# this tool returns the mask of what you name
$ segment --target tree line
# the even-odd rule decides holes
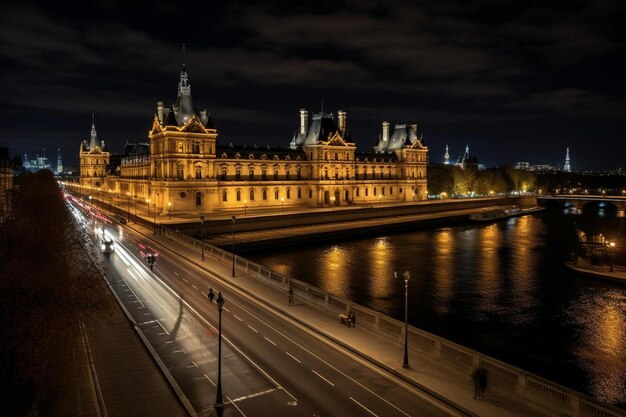
[[[626,175],[615,174],[605,175],[574,172],[552,171],[540,172],[516,169],[511,166],[496,167],[480,170],[471,165],[464,169],[458,166],[438,164],[429,164],[427,173],[428,189],[429,195],[446,195],[450,197],[472,195],[485,195],[518,192],[537,192],[553,194],[565,194],[569,193],[582,194],[593,194],[626,195]]]
[[[19,189],[13,192],[11,210],[7,220],[0,224],[0,333],[3,339],[0,351],[0,386],[7,401],[0,402],[0,415],[14,416],[29,415],[56,415],[58,405],[67,393],[67,379],[72,370],[86,365],[79,326],[79,321],[104,308],[105,285],[84,252],[83,243],[52,172],[45,170],[32,174],[22,174],[19,179]]]

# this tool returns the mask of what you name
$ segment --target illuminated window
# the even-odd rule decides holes
[[[222,180],[226,180],[227,178],[227,167],[223,166],[221,169],[221,178]]]
[[[237,180],[241,180],[241,166],[239,165],[234,169],[236,169],[235,178]]]
[[[178,180],[184,180],[184,166],[182,165],[177,165],[177,176]]]
[[[267,200],[268,199],[267,196],[267,190],[268,189],[264,188],[262,190],[262,198],[263,200]]]
[[[249,199],[250,201],[254,201],[254,189],[250,188],[252,189],[249,189]]]
[[[261,168],[262,170],[262,179],[263,181],[267,180],[267,167],[263,167]]]
[[[195,178],[198,179],[202,179],[202,166],[200,165],[196,165],[195,168]]]

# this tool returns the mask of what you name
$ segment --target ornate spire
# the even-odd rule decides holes
[[[183,55],[183,60],[182,64],[183,64],[180,76],[180,80],[178,86],[178,96],[186,95],[190,95],[190,85],[188,81],[188,76],[186,72],[185,55],[185,45],[183,42],[183,47],[182,51]]]
[[[91,133],[89,149],[93,149],[98,146],[97,135],[96,129],[95,126],[95,116],[93,112],[92,115],[92,122]]]
[[[450,163],[449,158],[450,158],[448,145],[446,145],[446,149],[444,157],[444,163],[445,165],[449,165]]]
[[[566,172],[571,172],[570,160],[569,151],[569,147],[567,147],[566,150],[566,154],[565,163],[563,169]]]

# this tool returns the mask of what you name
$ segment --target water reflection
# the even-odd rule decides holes
[[[390,267],[390,263],[392,248],[388,238],[377,238],[370,247],[369,254],[364,254],[364,260],[369,260],[370,264],[369,285],[370,293],[373,297],[378,298],[388,297],[392,290],[392,271]]]
[[[570,314],[570,319],[581,327],[581,343],[576,352],[580,362],[580,366],[589,374],[589,388],[593,396],[603,401],[611,403],[622,401],[626,398],[626,359],[624,355],[624,348],[626,344],[626,295],[617,291],[605,292],[603,288],[590,288],[588,293],[583,296],[579,303],[574,306]]]
[[[454,279],[454,264],[450,260],[456,249],[455,242],[451,228],[437,230],[434,235],[433,244],[434,253],[432,258],[433,264],[434,292],[434,309],[436,313],[443,315],[449,311],[449,303],[453,293]]]
[[[346,295],[346,289],[345,280],[347,276],[347,271],[351,270],[351,254],[345,245],[334,245],[323,252],[319,264],[319,278],[320,286],[330,292],[341,295]]]

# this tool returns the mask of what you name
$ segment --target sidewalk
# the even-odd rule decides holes
[[[435,361],[415,351],[410,352],[410,369],[402,368],[404,346],[400,343],[395,343],[363,328],[357,327],[351,328],[339,323],[338,317],[323,312],[319,309],[300,301],[295,293],[295,305],[289,307],[287,292],[274,288],[243,272],[239,272],[235,278],[231,278],[231,266],[208,257],[202,264],[199,250],[195,251],[162,235],[152,235],[152,231],[140,226],[132,224],[132,228],[159,243],[192,262],[219,275],[226,281],[267,306],[281,312],[310,330],[338,344],[352,353],[388,371],[417,389],[439,399],[450,406],[470,415],[502,417],[525,416],[553,416],[530,405],[521,398],[500,394],[495,383],[487,386],[486,400],[473,400],[474,387],[471,376],[450,365]]]

